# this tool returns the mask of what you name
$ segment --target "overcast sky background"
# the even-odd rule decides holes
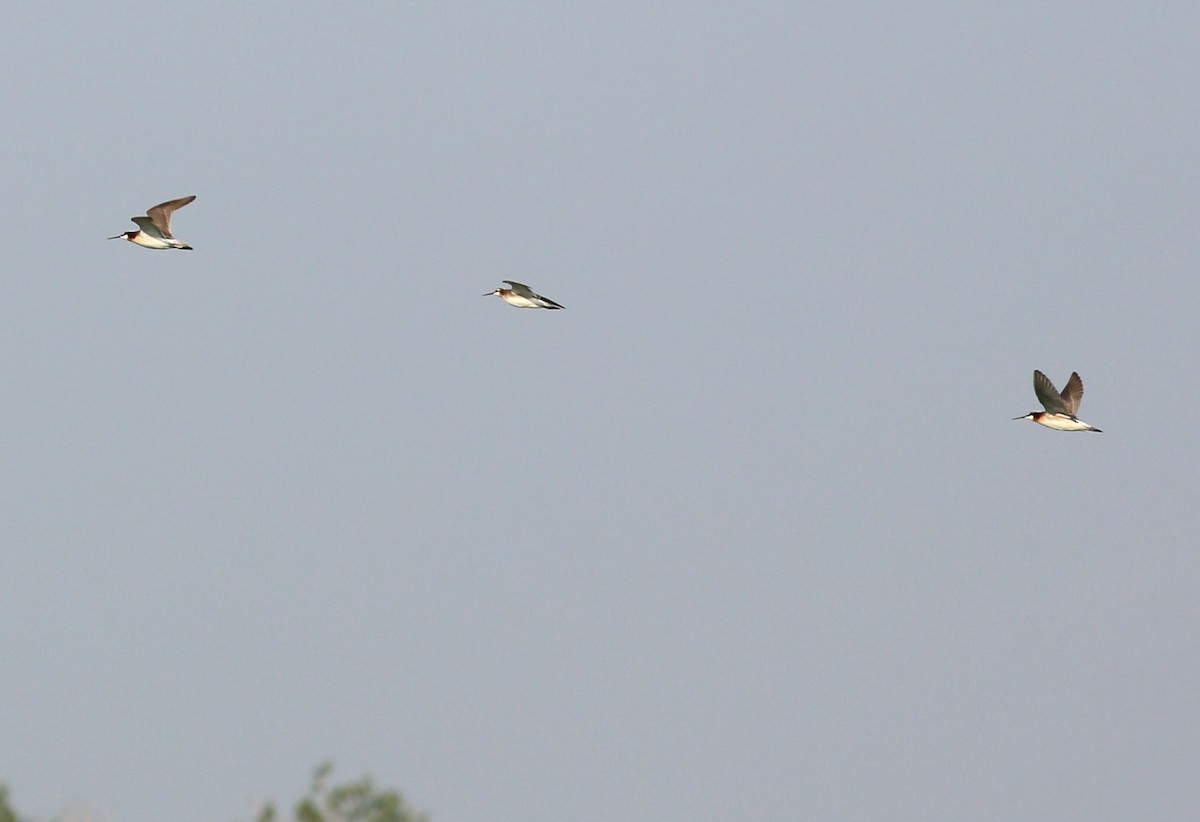
[[[612,2],[551,4],[27,3],[8,7],[0,35],[4,119],[0,331],[4,402],[0,585],[0,776],[24,815],[87,814],[116,822],[233,822],[268,800],[295,801],[319,761],[336,761],[335,781],[370,774],[440,822],[857,819],[1184,819],[1200,815],[1200,487],[1197,367],[1200,252],[1200,9],[1194,4]],[[1009,419],[1037,408],[1030,374],[1038,367],[1060,386],[1078,369],[1088,390],[1079,414],[1104,434],[1064,434]],[[191,194],[173,227],[195,252],[155,252],[106,239],[155,202]],[[509,277],[567,307],[564,312],[518,310],[484,294]]]

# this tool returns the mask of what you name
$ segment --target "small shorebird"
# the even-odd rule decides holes
[[[503,280],[510,288],[498,288],[482,296],[496,295],[509,304],[517,307],[528,308],[563,309],[563,306],[534,292],[526,285],[513,281]]]
[[[1076,372],[1072,372],[1061,395],[1050,380],[1040,370],[1035,370],[1033,378],[1036,396],[1046,411],[1032,411],[1025,415],[1014,420],[1028,419],[1052,429],[1062,431],[1087,431],[1100,432],[1100,430],[1080,420],[1076,416],[1084,391],[1082,380]]]
[[[131,217],[132,221],[139,226],[139,230],[126,232],[107,239],[123,239],[143,247],[157,250],[166,249],[192,250],[191,246],[174,238],[170,230],[171,216],[174,211],[190,203],[195,199],[194,195],[158,204],[149,209],[146,216]]]

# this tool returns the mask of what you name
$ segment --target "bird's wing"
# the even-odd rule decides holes
[[[164,239],[163,235],[159,228],[154,224],[149,216],[138,216],[130,218],[141,230],[141,231],[153,237]]]
[[[164,238],[172,238],[170,226],[172,212],[190,203],[195,199],[195,195],[190,196],[165,202],[148,209],[147,214],[150,219]]]
[[[1073,371],[1060,396],[1069,414],[1073,416],[1077,414],[1084,393],[1083,382],[1077,373]]]
[[[1044,407],[1046,411],[1053,414],[1060,413],[1070,414],[1066,404],[1049,378],[1039,370],[1034,371],[1034,384],[1035,392],[1039,401]]]
[[[531,299],[536,297],[531,288],[524,284],[508,280],[504,280],[503,282],[510,286],[511,290],[517,294]]]

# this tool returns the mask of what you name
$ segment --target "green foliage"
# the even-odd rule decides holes
[[[378,790],[370,777],[364,777],[358,781],[332,787],[327,784],[333,768],[332,763],[326,762],[315,769],[307,797],[298,802],[294,810],[294,822],[429,822],[428,816],[411,809],[398,792]],[[280,822],[274,803],[268,803],[260,811],[254,822]],[[0,822],[9,822],[1,816]]]
[[[22,822],[21,817],[18,816],[9,803],[8,790],[7,786],[0,784],[0,822]]]

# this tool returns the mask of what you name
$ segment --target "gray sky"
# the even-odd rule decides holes
[[[851,819],[1180,819],[1200,815],[1200,604],[1197,348],[1200,10],[1193,4],[645,3],[188,4],[161,8],[124,2],[15,4],[0,27],[3,272],[0,343],[4,384],[0,721],[0,773],[21,812],[45,817],[76,807],[119,821],[231,822],[269,798],[293,801],[324,758],[347,780],[367,772],[443,822]],[[1089,391],[1079,414],[1105,434],[1062,434],[1010,418],[1034,409],[1033,368],[1061,384],[1078,369]],[[106,240],[155,202],[195,193],[173,227],[196,251],[157,253]],[[510,277],[567,306],[565,312],[521,311],[481,295]]]

